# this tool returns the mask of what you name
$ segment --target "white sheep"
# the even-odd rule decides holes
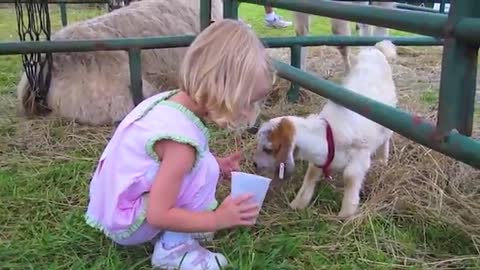
[[[122,51],[95,51],[97,52],[54,53],[51,71],[51,85],[47,92],[47,105],[54,115],[81,123],[92,125],[107,125],[120,121],[134,106],[130,91],[130,75],[127,52]],[[173,35],[197,35],[200,30],[199,19],[200,0],[143,0],[132,2],[128,5],[101,16],[88,20],[71,24],[54,34],[52,40],[103,39]],[[178,70],[186,48],[142,50],[142,70],[143,94],[145,98],[167,89],[176,86]],[[28,79],[24,73],[17,87],[17,94],[19,102],[19,112],[28,116],[42,114],[42,107],[34,99]],[[299,36],[308,34],[309,24],[309,14],[295,13],[294,25]],[[351,31],[347,21],[332,19],[332,33],[338,35],[350,35]],[[223,17],[223,0],[212,0],[212,20],[217,20]],[[350,64],[347,47],[339,47],[348,71]],[[362,35],[368,35],[368,25],[360,25]],[[305,68],[306,48],[302,48],[302,68]],[[377,33],[387,33],[384,28],[376,28]],[[383,7],[392,3],[378,3]],[[368,4],[367,0],[359,4]]]
[[[57,115],[65,119],[91,125],[100,125],[111,124],[121,120],[134,106],[130,92],[130,77],[128,55],[126,51],[96,51],[98,52],[54,53],[51,71],[51,83],[47,96],[47,103],[53,115]],[[60,30],[52,36],[52,40],[61,40],[102,39],[178,35],[197,35],[200,31],[200,20],[199,16],[200,0],[142,0],[98,17],[84,21],[71,24]],[[175,87],[178,70],[184,55],[186,48],[173,48],[170,49],[142,50],[142,59],[143,94],[146,98],[170,87]],[[17,93],[19,101],[19,111],[26,115],[40,114],[39,105],[34,101],[30,85],[24,72],[17,88]],[[212,0],[212,19],[218,19],[222,17],[223,11],[223,0]]]

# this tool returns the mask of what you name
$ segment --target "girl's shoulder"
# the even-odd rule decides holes
[[[147,152],[152,158],[156,158],[154,151],[154,147],[155,142],[166,139],[193,146],[196,150],[198,160],[208,148],[208,143],[210,136],[209,130],[202,120],[186,107],[178,103],[168,100],[169,97],[175,94],[178,90],[174,90],[166,93],[161,93],[147,99],[144,106],[135,108],[140,108],[143,110],[137,110],[135,120],[132,122],[133,126],[129,128],[130,136],[124,136],[144,145]]]
[[[156,107],[163,102],[167,101],[170,97],[176,94],[179,90],[171,90],[169,91],[161,92],[145,99],[132,110],[132,113],[136,115],[137,118],[141,118],[145,116],[149,113]]]
[[[152,125],[152,128],[175,131],[179,132],[183,130],[186,133],[198,133],[208,141],[210,136],[208,128],[202,120],[186,107],[178,103],[169,100],[168,98],[172,96],[178,92],[178,90],[173,90],[167,92],[161,93],[151,97],[146,102],[147,106],[143,106],[143,110],[137,112],[137,121]]]

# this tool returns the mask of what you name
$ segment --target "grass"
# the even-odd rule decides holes
[[[435,105],[438,101],[438,89],[426,89],[428,90],[424,91],[421,97],[422,101],[430,105]]]
[[[292,36],[296,34],[293,27],[282,29],[274,29],[264,26],[264,20],[265,12],[263,7],[251,4],[241,3],[239,11],[239,18],[247,22],[253,26],[256,32],[260,36]],[[316,16],[311,16],[311,22],[310,31],[312,35],[321,35],[330,34],[330,23],[328,18]],[[292,12],[287,10],[275,9],[276,13],[286,20],[292,21],[293,19]],[[412,34],[401,31],[393,30],[391,35],[403,36],[410,35]]]
[[[386,168],[374,167],[368,177],[363,196],[362,216],[346,224],[334,218],[340,207],[341,191],[335,186],[320,184],[311,207],[302,211],[293,211],[287,207],[299,186],[305,166],[298,167],[294,181],[272,190],[268,197],[257,226],[252,229],[241,229],[220,232],[210,247],[223,253],[231,260],[232,269],[267,269],[271,270],[308,269],[480,269],[478,242],[480,238],[478,172],[464,165],[396,136],[390,165]],[[90,175],[113,127],[90,128],[58,120],[22,120],[16,118],[14,88],[21,70],[20,59],[16,56],[2,56],[0,62],[0,187],[0,269],[150,269],[149,262],[152,246],[146,245],[125,248],[114,245],[100,233],[85,225],[83,217],[88,200],[88,188]],[[417,54],[423,50],[417,48],[403,53],[395,75],[402,107],[426,115],[430,106],[435,104],[438,74],[431,78],[431,73],[438,72],[439,52],[427,49],[431,53],[420,61]],[[242,3],[239,15],[262,36],[294,35],[292,29],[270,29],[263,26],[263,8]],[[240,143],[234,135],[222,130],[213,130],[212,148],[219,153],[230,152],[237,141],[249,153],[252,148],[252,137],[246,134]],[[323,99],[307,94],[307,100],[301,107],[278,102],[277,107],[268,108],[262,117],[269,117],[279,114],[317,111]],[[0,41],[16,40],[14,9],[0,9]],[[103,13],[96,9],[69,9],[69,23]],[[312,34],[329,34],[329,24],[326,18],[313,18]],[[53,29],[57,29],[61,26],[58,10],[52,10]],[[312,55],[321,54],[325,60],[330,52],[334,55],[334,49],[312,50]],[[228,182],[219,187],[219,199],[228,192]],[[279,14],[290,20],[291,13],[280,9]],[[284,90],[288,85],[280,80],[278,88]],[[420,65],[412,67],[415,62],[425,62],[425,67]],[[321,74],[323,66],[313,71]],[[332,61],[340,61],[337,54]],[[249,170],[248,161],[243,168]],[[395,31],[394,35],[406,35]],[[429,89],[422,92],[417,89]]]

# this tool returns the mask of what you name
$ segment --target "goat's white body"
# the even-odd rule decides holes
[[[321,112],[304,118],[289,116],[296,129],[294,142],[298,150],[297,159],[306,160],[310,163],[305,176],[303,184],[295,199],[290,204],[292,208],[303,208],[308,205],[313,195],[314,189],[322,174],[322,170],[314,165],[323,165],[326,161],[328,150],[326,138],[326,119],[332,128],[335,145],[335,156],[331,166],[334,171],[343,172],[345,183],[345,188],[342,206],[339,216],[348,217],[354,214],[359,204],[359,194],[365,175],[370,167],[371,157],[377,152],[380,160],[386,164],[388,159],[389,143],[392,131],[358,114],[332,102],[328,101]],[[397,103],[396,90],[392,77],[391,68],[382,52],[378,49],[368,47],[360,51],[357,62],[343,82],[344,87],[357,93],[388,105],[395,107]]]

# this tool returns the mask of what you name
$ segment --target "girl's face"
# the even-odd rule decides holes
[[[268,76],[263,76],[261,72],[259,72],[255,81],[254,91],[251,97],[250,103],[246,109],[246,114],[247,118],[246,121],[249,128],[254,125],[258,116],[260,110],[260,106],[264,99],[267,97],[271,90],[272,86],[272,81],[270,81]]]
[[[266,76],[262,76],[258,73],[256,80],[255,89],[253,93],[252,94],[251,103],[255,104],[267,97],[272,87],[273,82],[269,80],[270,79]]]

